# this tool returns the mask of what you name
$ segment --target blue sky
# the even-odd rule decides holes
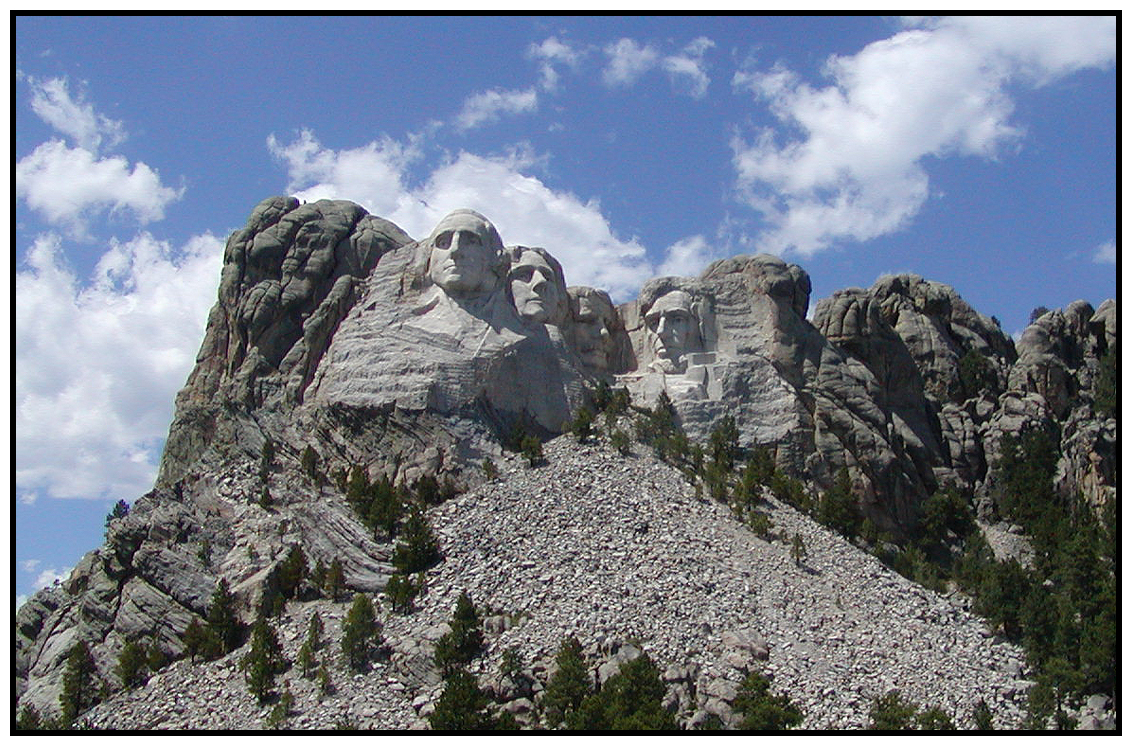
[[[1080,297],[1096,305],[1116,290],[1116,26],[1113,18],[552,18],[26,18],[15,22],[16,322],[16,598],[62,575],[102,539],[102,518],[119,497],[131,501],[150,488],[177,390],[190,370],[216,290],[223,242],[261,199],[276,194],[351,199],[420,237],[451,208],[472,206],[494,220],[506,244],[543,245],[562,261],[569,283],[601,286],[623,301],[655,274],[697,274],[714,258],[766,250],[800,264],[811,274],[815,301],[845,286],[870,286],[882,273],[910,271],[954,286],[964,298],[1017,335],[1035,306],[1060,307]]]

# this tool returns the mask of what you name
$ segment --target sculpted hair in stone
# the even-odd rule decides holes
[[[509,264],[500,235],[494,225],[484,216],[476,211],[464,207],[450,212],[439,221],[427,238],[418,242],[412,264],[409,266],[407,287],[418,289],[428,284],[427,280],[429,273],[432,247],[437,236],[445,225],[453,218],[463,216],[470,217],[480,224],[485,239],[485,247],[493,254],[492,272],[502,280],[506,277]]]

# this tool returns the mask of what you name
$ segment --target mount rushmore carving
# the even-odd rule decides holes
[[[713,262],[698,278],[661,277],[646,282],[637,299],[616,306],[601,289],[568,285],[561,266],[546,248],[507,246],[489,219],[468,209],[451,212],[421,241],[350,202],[325,200],[309,204],[278,196],[264,201],[228,242],[219,295],[197,364],[178,400],[158,483],[172,484],[215,443],[240,444],[251,453],[265,437],[301,448],[310,442],[326,460],[410,479],[426,472],[457,474],[498,452],[508,433],[520,427],[545,437],[562,432],[599,383],[628,389],[635,406],[653,407],[663,393],[674,403],[680,425],[694,439],[704,440],[724,415],[735,417],[742,445],[770,447],[779,467],[825,487],[841,469],[848,469],[862,509],[878,524],[895,530],[911,522],[922,498],[947,485],[977,492],[990,467],[982,442],[993,442],[1002,418],[993,399],[1004,393],[1018,354],[997,323],[973,310],[951,288],[910,275],[882,278],[871,290],[849,289],[819,303],[812,323],[806,319],[811,281],[803,269],[770,255],[737,256]],[[958,360],[971,352],[986,360],[989,388],[971,400],[959,384]],[[1104,341],[1104,320],[1076,324],[1093,358]]]

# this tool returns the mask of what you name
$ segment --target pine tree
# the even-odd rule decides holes
[[[551,729],[560,726],[571,712],[575,711],[590,692],[588,672],[582,653],[582,646],[575,637],[569,637],[563,640],[556,657],[557,670],[547,683],[542,702],[547,724]]]
[[[383,475],[381,479],[374,483],[370,489],[371,498],[366,513],[366,522],[373,528],[375,542],[379,531],[383,532],[387,537],[391,538],[395,535],[397,524],[401,517],[404,509],[401,491],[394,486],[387,476]]]
[[[208,626],[220,642],[220,654],[224,655],[236,649],[240,644],[242,633],[242,629],[235,612],[235,600],[229,590],[228,584],[225,579],[221,579],[212,595],[206,617]]]
[[[419,509],[414,508],[406,522],[401,534],[401,538],[394,550],[392,558],[393,565],[399,572],[407,574],[426,570],[436,564],[440,558],[439,545],[428,524]]]
[[[318,469],[318,455],[311,445],[307,444],[304,449],[301,456],[301,463],[303,471],[311,480],[317,483],[321,481]]]
[[[264,440],[261,452],[259,467],[261,479],[266,480],[274,464],[275,452],[275,446],[273,440],[268,436]]]
[[[645,653],[623,664],[618,673],[611,677],[598,692],[589,695],[576,710],[567,715],[566,722],[568,729],[577,730],[676,730],[675,717],[661,704],[666,690],[659,671],[648,655]]]
[[[86,642],[81,640],[71,648],[66,661],[59,700],[63,724],[69,728],[74,722],[77,716],[95,704],[96,700],[98,673],[96,665]]]
[[[579,443],[585,442],[591,436],[593,431],[594,413],[589,407],[583,406],[577,412],[574,418],[570,424],[570,431],[576,438]]]
[[[401,573],[394,573],[387,582],[384,591],[390,601],[392,607],[395,612],[404,613],[410,612],[413,607],[413,602],[418,592],[418,588],[411,578]]]
[[[919,729],[925,731],[951,731],[956,730],[956,727],[951,719],[944,710],[937,706],[934,706],[920,712],[916,717],[916,723]]]
[[[794,704],[785,695],[774,695],[770,693],[768,679],[756,672],[748,675],[742,683],[733,705],[734,711],[742,716],[740,728],[744,730],[785,730],[799,725],[802,721],[802,714]]]
[[[795,533],[793,537],[791,548],[791,556],[796,566],[800,567],[806,558],[807,552],[803,538],[800,534]]]
[[[115,671],[124,688],[130,689],[144,684],[148,678],[147,651],[145,646],[136,641],[130,641],[125,644],[120,653]]]
[[[972,716],[976,730],[993,730],[993,720],[991,711],[985,700],[980,699],[974,709]]]
[[[495,724],[487,708],[489,701],[488,697],[479,687],[475,677],[471,673],[459,668],[446,677],[444,689],[437,701],[434,710],[429,716],[429,722],[432,729],[440,731],[471,731],[492,729]]]
[[[297,597],[299,588],[308,573],[308,567],[305,555],[300,545],[292,545],[286,557],[279,567],[277,573],[278,590],[285,599],[292,599]]]
[[[850,477],[847,469],[841,469],[837,475],[833,486],[820,498],[817,514],[817,520],[848,538],[856,536],[860,528],[862,518],[852,488]]]
[[[261,615],[257,619],[251,634],[250,651],[240,660],[240,667],[243,672],[250,692],[257,697],[257,700],[262,706],[273,693],[275,678],[287,665],[275,631],[265,617]]]
[[[381,626],[375,619],[375,613],[373,605],[369,598],[363,594],[357,594],[342,626],[341,646],[349,666],[356,670],[364,670],[366,666],[382,642]]]
[[[913,730],[913,721],[917,713],[916,706],[906,701],[900,693],[895,691],[875,699],[870,710],[870,729],[877,730]]]
[[[324,588],[329,599],[333,601],[337,601],[345,588],[345,579],[343,567],[341,561],[336,557],[332,562],[326,573],[324,584]]]
[[[118,500],[106,517],[105,522],[105,527],[109,528],[112,522],[127,516],[129,512],[129,504],[124,500]]]
[[[460,667],[465,665],[481,652],[483,645],[483,636],[481,620],[469,595],[464,591],[457,600],[449,631],[438,640],[435,652],[435,660],[442,673],[447,676]]]
[[[44,724],[37,710],[32,705],[25,705],[20,708],[16,723],[16,730],[38,730],[44,728]]]
[[[211,629],[194,618],[186,629],[182,641],[190,658],[190,662],[195,662],[198,656],[208,659],[221,655],[221,644],[219,639]]]

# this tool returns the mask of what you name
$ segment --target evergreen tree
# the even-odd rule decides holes
[[[723,474],[729,474],[735,469],[735,463],[739,453],[739,434],[735,418],[727,414],[712,431],[709,441],[709,454],[717,470]]]
[[[631,441],[629,437],[624,431],[615,427],[610,429],[610,444],[621,456],[628,456],[631,452]]]
[[[451,630],[438,640],[435,652],[435,660],[442,673],[447,676],[460,667],[468,663],[482,651],[483,643],[482,624],[478,613],[469,595],[464,591],[457,600],[453,616],[449,624]]]
[[[137,641],[128,641],[120,652],[117,665],[115,671],[124,688],[131,689],[143,684],[148,680],[147,661],[148,657],[146,647]]]
[[[376,621],[373,604],[367,596],[359,593],[355,595],[353,603],[342,625],[341,647],[349,666],[356,670],[364,670],[382,642],[381,625]]]
[[[490,458],[485,458],[482,464],[482,468],[485,478],[489,481],[493,481],[498,478],[499,474],[498,468]]]
[[[927,539],[938,540],[944,538],[944,532],[948,530],[961,537],[970,532],[974,525],[974,516],[970,507],[955,488],[951,487],[936,492],[923,503],[923,517],[920,523],[921,532]]]
[[[569,729],[602,730],[675,730],[677,726],[673,715],[662,706],[665,689],[659,671],[648,655],[644,653],[636,658],[623,664],[618,673],[611,677],[599,691],[586,697],[575,711],[567,715],[566,722]]]
[[[399,542],[394,550],[392,558],[393,565],[400,572],[408,574],[426,570],[436,564],[440,558],[439,545],[428,524],[419,509],[414,508],[406,522]]]
[[[974,709],[972,717],[974,721],[975,729],[986,731],[993,730],[993,720],[991,711],[985,700],[980,699]]]
[[[16,730],[38,730],[44,728],[44,724],[37,710],[32,705],[25,705],[20,708],[16,723]]]
[[[220,643],[220,654],[224,655],[236,649],[241,644],[242,629],[236,615],[235,606],[235,600],[229,590],[228,584],[225,579],[221,579],[218,583],[211,598],[206,618],[209,627]]]
[[[351,469],[347,483],[346,494],[347,501],[356,514],[363,515],[368,504],[370,484],[366,473],[360,465],[354,465]]]
[[[261,478],[266,480],[270,472],[274,465],[275,451],[275,446],[273,440],[269,437],[265,437],[261,452],[259,468]]]
[[[892,692],[884,696],[876,698],[873,703],[870,710],[870,729],[877,730],[911,730],[917,713],[916,706],[906,701],[899,692]]]
[[[1094,410],[1097,414],[1108,417],[1119,418],[1119,391],[1120,381],[1118,343],[1114,343],[1099,360],[1099,367],[1094,386]]]
[[[106,517],[105,522],[105,527],[109,528],[112,522],[127,516],[129,512],[129,504],[124,500],[118,500]]]
[[[297,598],[299,589],[308,572],[307,560],[300,545],[291,545],[286,557],[279,567],[277,574],[278,588],[283,597],[287,599]]]
[[[260,615],[252,628],[250,650],[240,661],[240,667],[243,672],[250,692],[257,697],[259,704],[264,704],[273,693],[275,678],[285,667],[286,663],[275,631],[265,617]]]
[[[535,467],[543,463],[544,459],[541,439],[533,435],[524,435],[520,443],[520,450],[528,462],[531,467]]]
[[[81,640],[71,648],[66,660],[59,700],[63,725],[68,728],[73,724],[78,715],[96,704],[96,700],[98,673],[96,665],[86,642]]]
[[[325,696],[335,693],[335,687],[332,680],[325,662],[323,662],[320,667],[317,676],[317,683],[319,690],[321,696]]]
[[[321,481],[318,469],[318,457],[317,453],[309,443],[304,449],[301,456],[301,463],[303,471],[311,480],[317,483]]]
[[[210,628],[202,624],[195,617],[190,623],[183,636],[183,643],[190,658],[190,662],[195,662],[198,656],[208,659],[218,657],[222,654],[220,640]]]
[[[583,406],[577,412],[569,427],[571,433],[575,436],[579,443],[585,442],[592,434],[594,418],[594,414],[589,407]]]
[[[590,692],[588,672],[582,653],[582,646],[575,637],[564,638],[556,657],[557,670],[547,683],[542,702],[547,724],[551,729],[560,726],[571,712],[575,711]]]
[[[919,729],[925,731],[955,731],[956,727],[948,714],[936,705],[917,714],[916,719],[916,723]]]
[[[324,588],[329,599],[336,602],[345,589],[345,579],[343,567],[341,561],[336,557],[332,562],[326,573],[324,584]]]
[[[366,522],[374,529],[374,539],[377,540],[379,531],[391,539],[395,535],[398,522],[403,514],[404,508],[401,491],[393,485],[388,476],[383,474],[381,479],[374,483],[370,489],[371,496],[366,515]],[[423,477],[417,482],[418,498],[427,503],[430,499],[436,501],[436,497],[430,497],[431,491]],[[435,480],[430,484],[435,485]]]
[[[418,592],[418,588],[411,578],[401,573],[394,573],[387,582],[384,591],[389,599],[394,612],[409,613],[413,607],[413,602]]]
[[[817,520],[848,538],[852,538],[858,534],[862,519],[853,490],[848,470],[843,468],[838,472],[833,485],[820,499],[817,514]]]
[[[429,716],[429,722],[432,730],[449,731],[471,731],[492,729],[495,723],[487,709],[489,700],[487,696],[479,687],[474,675],[462,669],[457,669],[446,677],[444,689],[437,701],[434,710]]]
[[[807,553],[803,538],[800,534],[795,533],[792,540],[791,549],[791,556],[796,566],[800,567],[806,557]]]
[[[740,728],[746,730],[785,730],[799,725],[803,718],[797,707],[785,695],[774,695],[770,693],[768,679],[758,673],[751,673],[744,679],[733,705],[734,711],[742,716]]]
[[[972,348],[961,357],[958,363],[958,373],[962,400],[969,399],[987,391],[994,392],[997,381],[991,362],[977,350]]]

